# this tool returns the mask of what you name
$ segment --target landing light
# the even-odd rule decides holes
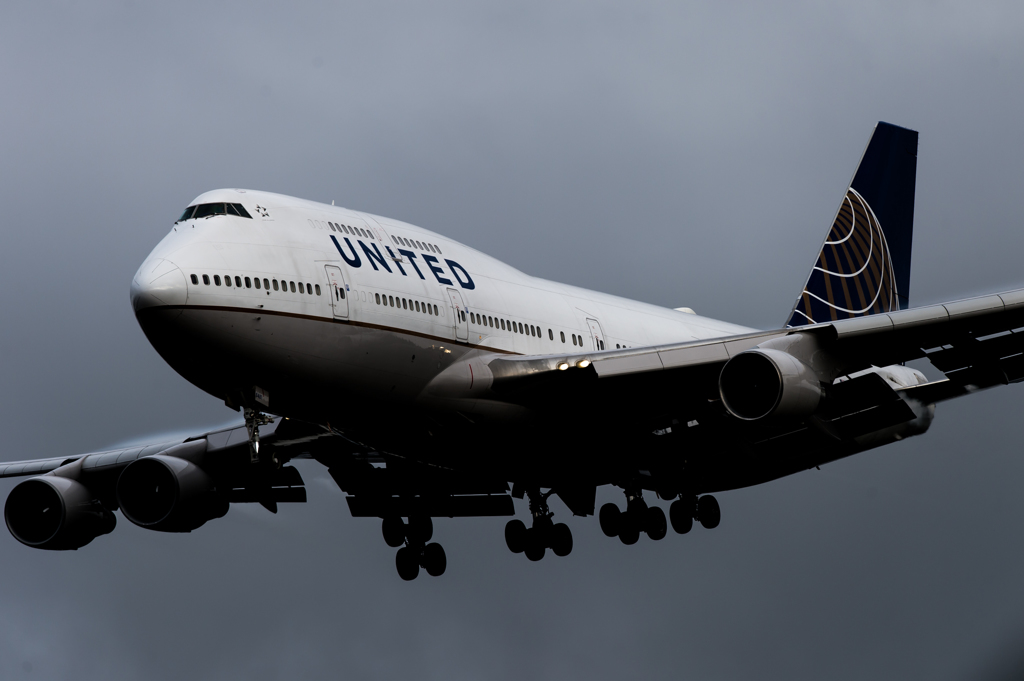
[[[576,366],[580,368],[584,368],[588,367],[591,363],[589,359],[583,359],[579,361],[578,361],[576,365]]]
[[[569,365],[567,362],[562,362],[557,365],[558,370],[563,371],[568,369]]]

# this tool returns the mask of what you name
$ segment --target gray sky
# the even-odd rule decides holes
[[[843,3],[361,3],[28,3],[0,6],[0,311],[0,409],[5,459],[67,455],[170,430],[202,429],[233,419],[233,413],[180,378],[152,351],[130,312],[127,288],[138,265],[194,196],[219,186],[266,189],[383,214],[437,230],[541,276],[761,327],[783,324],[876,120],[921,131],[911,299],[914,305],[1024,285],[1019,189],[1024,179],[1024,8],[1018,3],[886,2]],[[302,465],[311,502],[276,515],[243,506],[189,536],[146,532],[121,519],[115,532],[74,553],[32,551],[0,532],[0,678],[105,679],[498,678],[1018,678],[1024,667],[1024,519],[1021,388],[1011,387],[941,406],[928,435],[763,486],[720,495],[722,527],[628,547],[602,536],[595,519],[568,519],[576,545],[571,557],[532,564],[504,548],[501,520],[437,520],[434,528],[450,559],[443,578],[400,582],[376,521],[351,519],[338,489],[315,464]],[[606,488],[598,503],[622,497]]]

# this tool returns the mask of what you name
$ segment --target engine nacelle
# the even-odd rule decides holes
[[[77,549],[88,544],[96,537],[110,532],[116,527],[116,519],[113,513],[102,505],[84,485],[70,478],[49,475],[31,478],[20,483],[10,492],[5,505],[5,521],[10,532],[21,543],[34,548],[54,550],[66,550]]]
[[[758,348],[740,353],[729,361],[722,369],[719,380],[720,396],[728,411],[738,418],[751,421],[767,418],[801,418],[814,414],[821,398],[821,385],[813,370],[795,357],[783,351],[769,348]]]
[[[188,532],[198,528],[209,520],[221,517],[227,513],[229,502],[217,494],[212,480],[203,470],[193,463],[174,456],[156,455],[134,461],[125,468],[118,479],[116,492],[119,505],[126,518],[135,524],[147,529],[169,532]]]

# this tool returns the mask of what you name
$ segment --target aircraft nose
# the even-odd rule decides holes
[[[150,307],[184,305],[187,299],[187,283],[184,273],[172,261],[161,258],[150,258],[143,263],[132,281],[130,295],[133,310],[137,314],[142,310]]]

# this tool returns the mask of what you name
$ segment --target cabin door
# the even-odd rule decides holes
[[[328,280],[328,289],[331,299],[335,318],[348,318],[349,313],[348,296],[346,289],[345,283],[341,269],[335,266],[327,265],[325,268]]]
[[[468,341],[468,319],[461,295],[457,290],[448,287],[447,291],[450,299],[454,314],[454,324],[455,336],[457,340]]]
[[[587,322],[591,335],[594,349],[597,351],[601,351],[605,349],[605,344],[604,335],[598,320],[587,318]]]

